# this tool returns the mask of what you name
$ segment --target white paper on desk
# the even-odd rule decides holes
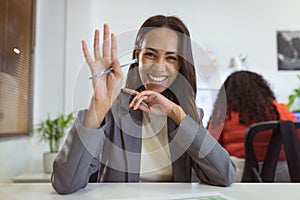
[[[119,200],[141,200],[213,200],[234,200],[233,198],[226,196],[218,192],[208,192],[204,193],[200,193],[184,194],[167,195],[156,197],[152,197],[132,198],[128,198],[116,199]]]

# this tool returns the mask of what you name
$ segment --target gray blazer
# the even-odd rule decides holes
[[[92,174],[98,173],[97,182],[139,182],[142,123],[142,112],[138,110],[135,111],[128,108],[129,97],[121,93],[106,116],[104,121],[99,129],[94,130],[83,127],[83,123],[86,111],[79,111],[78,115],[73,126],[69,132],[63,147],[54,161],[52,177],[51,178],[52,185],[57,192],[61,194],[66,194],[71,193],[85,187],[89,181]],[[172,160],[173,176],[173,182],[191,182],[195,180],[193,175],[195,175],[197,181],[200,182],[220,186],[228,186],[235,180],[236,174],[236,170],[234,165],[231,161],[228,153],[211,135],[202,125],[198,125],[188,114],[178,127],[171,119],[168,119],[168,132],[169,146]]]

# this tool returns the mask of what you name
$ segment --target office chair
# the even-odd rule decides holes
[[[261,122],[254,124],[250,125],[246,130],[245,135],[245,163],[244,170],[241,182],[274,182],[275,171],[279,156],[282,144],[284,145],[285,153],[289,171],[291,182],[300,182],[300,152],[299,139],[296,132],[298,128],[300,133],[300,122],[294,122],[286,120],[279,120],[277,121],[271,121]],[[259,170],[259,165],[255,154],[254,147],[254,139],[257,134],[262,131],[266,131],[267,130],[273,130],[272,134],[264,160],[262,164],[261,170]]]

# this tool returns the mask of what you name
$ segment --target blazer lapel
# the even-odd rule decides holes
[[[173,171],[173,181],[178,182],[185,182],[188,180],[189,180],[190,173],[188,172],[189,170],[186,166],[190,165],[187,163],[186,162],[186,155],[184,149],[181,148],[180,145],[173,141],[172,141],[175,136],[176,136],[177,132],[178,125],[172,120],[169,117],[168,119],[168,132],[169,146],[171,155]]]
[[[140,163],[141,160],[140,155],[141,151],[142,123],[142,112],[138,110],[133,110],[128,107],[130,99],[127,95],[122,95],[122,92],[120,96],[119,107],[119,111],[117,115],[118,117],[117,122],[118,120],[120,132],[125,152],[128,172],[128,181],[131,182],[139,181]]]

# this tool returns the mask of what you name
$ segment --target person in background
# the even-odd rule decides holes
[[[92,177],[96,177],[93,181],[100,182],[192,182],[194,173],[198,182],[220,186],[229,186],[235,179],[236,171],[227,151],[220,145],[202,125],[203,112],[195,106],[196,88],[196,78],[189,31],[183,22],[178,17],[157,15],[149,18],[143,23],[137,34],[132,55],[132,59],[138,59],[138,63],[132,64],[128,71],[125,88],[121,88],[123,75],[118,61],[116,36],[110,33],[108,25],[104,25],[103,35],[102,56],[99,49],[99,31],[95,30],[94,43],[94,58],[90,55],[85,42],[82,42],[83,53],[93,75],[107,69],[112,69],[112,72],[93,80],[94,95],[91,99],[88,109],[80,111],[62,149],[54,161],[53,170],[51,181],[54,188],[59,194],[68,194],[85,187]]]
[[[237,177],[236,182],[240,182],[243,174],[245,154],[244,143],[244,135],[247,127],[252,124],[258,122],[276,120],[289,120],[296,121],[296,119],[292,112],[288,110],[285,104],[277,102],[273,93],[265,79],[260,75],[256,73],[242,70],[233,73],[226,78],[224,85],[224,90],[220,90],[218,97],[216,100],[213,111],[207,126],[208,130],[229,153],[237,168]],[[254,146],[258,161],[263,161],[271,134],[271,132],[266,132],[255,137],[255,142]],[[289,181],[289,174],[283,148],[280,153],[279,161],[275,177],[275,181]],[[223,107],[225,100],[227,107]]]

